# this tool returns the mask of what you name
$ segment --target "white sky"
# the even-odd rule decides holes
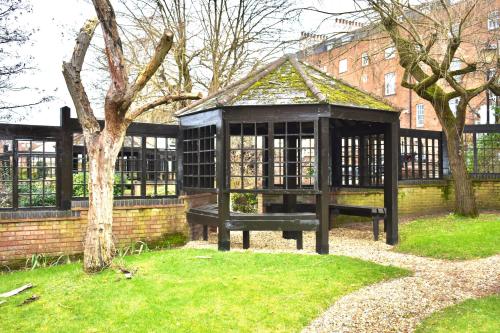
[[[33,10],[31,14],[21,17],[21,22],[23,26],[39,29],[34,34],[29,42],[23,46],[22,52],[31,55],[34,59],[34,65],[38,68],[31,73],[23,76],[20,81],[24,85],[29,86],[31,90],[16,93],[15,98],[17,103],[25,103],[33,100],[36,92],[44,92],[55,97],[53,101],[38,106],[26,116],[22,123],[55,125],[59,124],[59,108],[66,105],[73,109],[72,101],[67,91],[61,71],[62,61],[70,58],[76,33],[86,19],[95,16],[92,5],[86,0],[31,0]],[[306,7],[315,5],[323,9],[331,11],[341,11],[351,9],[353,5],[351,0],[315,0],[313,1],[297,1],[299,6]],[[298,38],[301,31],[312,31],[317,29],[322,19],[319,14],[311,12],[305,12],[301,18],[300,23],[293,27],[293,38]],[[322,33],[332,32],[328,24],[323,24],[317,32]]]

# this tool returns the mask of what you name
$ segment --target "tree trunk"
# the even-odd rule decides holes
[[[474,217],[478,216],[478,212],[472,184],[471,180],[467,171],[461,135],[458,134],[455,126],[450,126],[451,128],[443,126],[447,139],[448,156],[452,175],[454,183],[455,195],[455,213],[460,215]]]
[[[115,165],[118,153],[122,145],[125,132],[113,135],[108,131],[105,130],[98,135],[88,140],[87,146],[89,165],[89,199],[88,224],[84,246],[84,270],[87,272],[98,272],[104,269],[110,265],[115,254],[115,249],[112,230],[113,214],[113,196]]]

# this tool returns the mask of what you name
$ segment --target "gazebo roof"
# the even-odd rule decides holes
[[[389,111],[398,111],[396,107],[379,97],[354,87],[328,74],[309,64],[298,60],[293,56],[285,56],[259,69],[252,72],[244,78],[178,111],[175,115],[180,116],[225,106],[258,105],[331,104]]]

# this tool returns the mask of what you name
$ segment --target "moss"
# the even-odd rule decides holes
[[[442,186],[441,187],[442,197],[447,201],[449,200],[451,192],[451,184],[448,182],[446,185]]]
[[[375,109],[388,110],[392,111],[393,107],[362,91],[347,85],[327,75],[308,66],[304,65],[305,66],[310,77],[313,82],[327,98],[329,103],[334,104],[338,104],[351,105]]]
[[[260,80],[256,82],[242,93],[233,103],[237,105],[239,101],[257,100],[266,104],[275,104],[292,103],[296,104],[303,103],[317,103],[318,101],[309,89],[300,75],[294,68],[289,61],[287,61]]]
[[[182,233],[175,233],[171,234],[164,234],[160,239],[153,241],[148,241],[147,243],[150,248],[157,249],[162,249],[169,248],[178,247],[182,246],[186,244],[188,239],[186,235]]]

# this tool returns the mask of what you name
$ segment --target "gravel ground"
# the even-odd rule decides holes
[[[412,332],[420,321],[434,312],[469,298],[476,298],[495,293],[500,293],[500,255],[483,259],[453,262],[398,253],[390,251],[392,247],[382,241],[374,242],[368,224],[352,224],[347,227],[332,230],[330,236],[330,253],[354,257],[384,265],[396,266],[412,270],[415,275],[368,286],[341,298],[302,331],[307,332]],[[295,250],[295,241],[282,239],[280,232],[251,232],[251,250],[257,252],[291,252],[307,254],[314,254],[315,235],[310,232],[304,233],[304,250],[299,251]],[[185,247],[196,248],[216,248],[217,238],[216,234],[210,234],[208,242],[192,241]],[[231,235],[231,250],[242,251],[242,234],[234,231]]]

